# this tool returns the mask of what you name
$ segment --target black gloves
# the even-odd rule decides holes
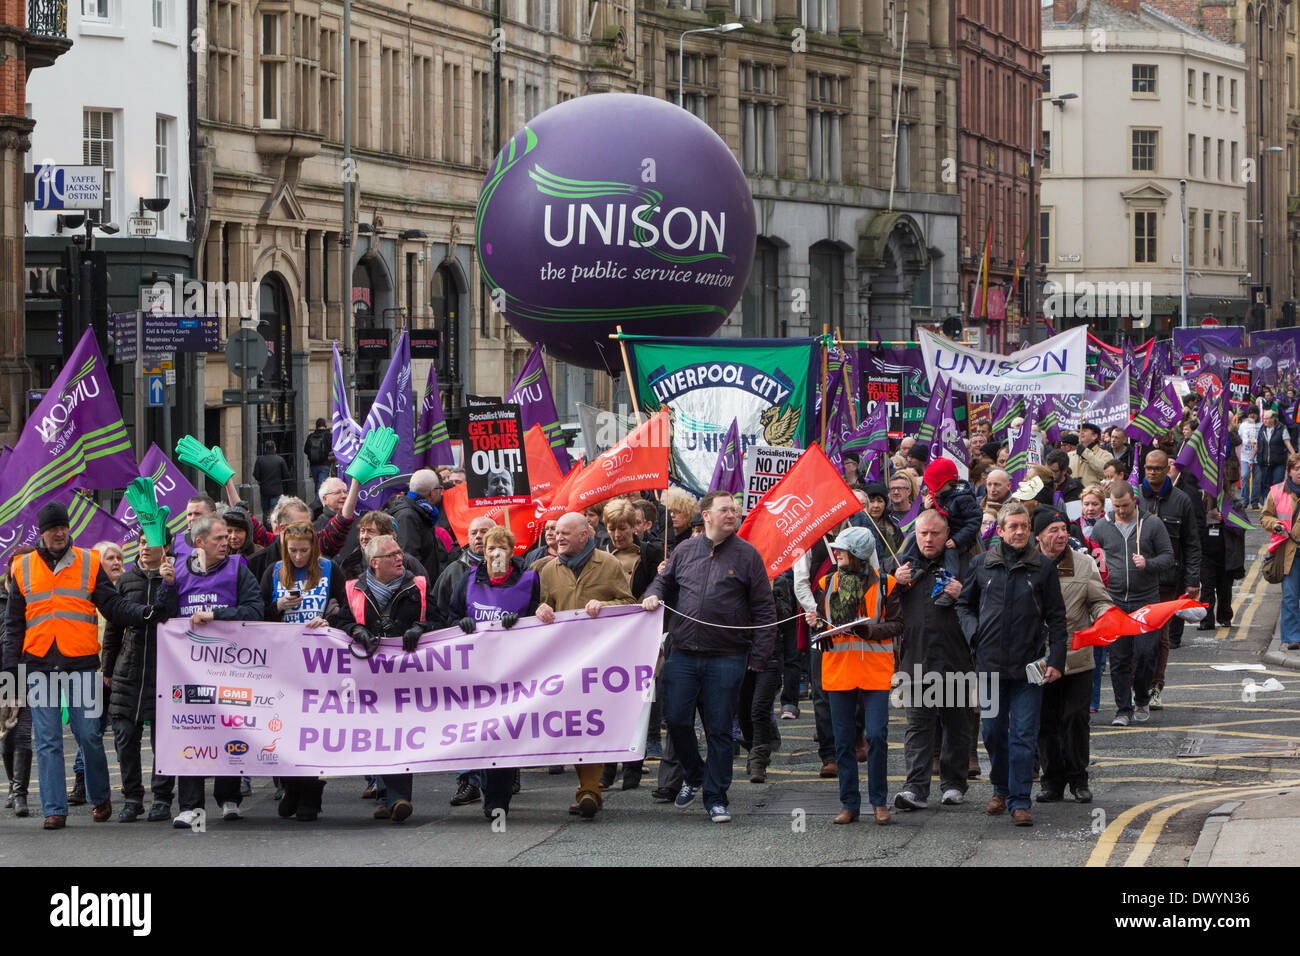
[[[414,625],[408,628],[404,634],[402,647],[404,652],[412,652],[416,650],[419,641],[424,632],[419,625]]]
[[[501,615],[500,622],[504,629],[510,629],[519,621],[519,614],[512,612],[506,612]]]
[[[476,628],[476,622],[471,618],[467,616],[462,618],[457,622],[462,631],[467,634],[471,634],[475,632]]]
[[[165,622],[170,616],[165,605],[161,604],[149,605],[143,615],[143,620],[145,624],[153,624]]]
[[[375,637],[362,625],[354,625],[349,632],[354,644],[349,647],[355,657],[362,658],[368,658],[374,655],[379,647],[379,639]],[[358,646],[365,652],[361,654],[356,653]]]
[[[819,636],[814,638],[814,643],[817,649],[822,652],[830,652],[833,646],[833,637],[827,636]]]

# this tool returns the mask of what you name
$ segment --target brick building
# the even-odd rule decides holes
[[[26,84],[33,69],[50,66],[72,46],[67,35],[67,0],[0,0],[0,442],[15,444],[26,416],[27,391],[33,379],[26,358],[26,329],[24,315],[24,177],[25,157],[35,123],[26,112]]]
[[[975,317],[986,334],[985,346],[1004,351],[1019,338],[1018,316],[1024,313],[1024,295],[1028,285],[1026,244],[1037,200],[1031,212],[1030,151],[1040,106],[1035,101],[1042,93],[1041,14],[1038,0],[955,0],[954,45],[960,68],[958,175],[961,211],[958,245],[960,261],[960,289],[963,317],[970,315],[973,307],[988,320]],[[989,224],[993,231],[989,259],[989,309],[979,309],[978,277]],[[1025,257],[1020,269],[1019,293],[1007,296],[1023,249]],[[1008,303],[1013,321],[1007,323]]]

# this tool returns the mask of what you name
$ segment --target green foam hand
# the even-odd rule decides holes
[[[144,535],[145,545],[149,547],[163,546],[167,544],[169,536],[167,525],[171,510],[166,506],[158,507],[156,499],[156,494],[152,478],[142,476],[135,479],[126,489],[125,496],[130,506],[135,513]]]
[[[219,446],[209,449],[192,436],[187,435],[178,440],[175,451],[179,462],[196,468],[219,485],[223,486],[234,475],[234,471],[227,462]]]
[[[367,433],[353,461],[346,471],[347,477],[357,480],[363,486],[375,479],[397,475],[401,470],[396,466],[389,463],[398,443],[398,436],[392,428],[384,427]]]

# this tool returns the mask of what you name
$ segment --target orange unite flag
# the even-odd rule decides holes
[[[628,434],[624,440],[594,459],[570,488],[568,500],[569,510],[580,511],[592,504],[606,500],[616,495],[643,490],[667,489],[669,481],[669,411],[665,408]]]

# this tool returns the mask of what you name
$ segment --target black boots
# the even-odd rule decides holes
[[[16,817],[27,817],[29,813],[27,802],[27,794],[30,777],[33,753],[30,749],[16,749],[14,756],[14,769],[11,781],[11,795],[13,799],[13,809]]]
[[[85,789],[84,771],[76,773],[73,787],[67,797],[67,802],[69,806],[77,806],[84,805],[87,801]]]

